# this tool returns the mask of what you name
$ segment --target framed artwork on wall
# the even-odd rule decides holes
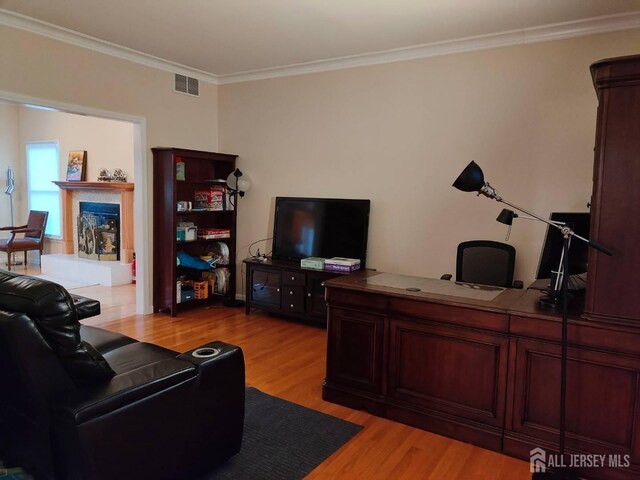
[[[87,151],[70,151],[69,156],[67,172],[66,179],[68,181],[85,181],[86,177],[86,169]]]

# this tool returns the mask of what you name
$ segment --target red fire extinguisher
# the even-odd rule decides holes
[[[132,267],[132,284],[136,284],[136,257],[134,252],[133,254]]]

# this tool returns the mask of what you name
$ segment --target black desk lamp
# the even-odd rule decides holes
[[[562,256],[564,273],[569,271],[569,253],[570,239],[574,237],[586,242],[589,246],[610,256],[612,252],[596,242],[576,235],[567,225],[560,225],[528,211],[505,200],[497,194],[496,190],[487,182],[485,182],[482,169],[472,160],[454,182],[453,187],[466,192],[477,192],[490,198],[507,205],[533,218],[559,229],[564,239]],[[560,405],[559,448],[560,457],[564,465],[565,445],[566,381],[567,359],[568,289],[568,275],[562,275],[562,313],[561,366]],[[553,471],[539,472],[534,473],[532,479],[558,479],[571,480],[579,478],[574,470],[565,467],[561,467]],[[508,212],[504,215],[500,215],[506,222],[511,222],[513,218]]]

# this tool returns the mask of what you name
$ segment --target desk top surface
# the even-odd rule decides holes
[[[375,271],[365,270],[325,281],[325,287],[351,290],[366,293],[379,293],[394,297],[445,304],[465,306],[497,311],[507,311],[514,302],[524,294],[526,290],[485,287],[466,284],[458,284],[453,281],[398,275]]]

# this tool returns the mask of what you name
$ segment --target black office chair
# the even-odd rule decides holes
[[[523,282],[513,280],[516,250],[513,246],[500,242],[481,240],[476,240],[459,243],[457,251],[456,272],[456,281],[460,282],[503,287],[523,289]],[[452,274],[445,274],[440,279],[451,280]]]

